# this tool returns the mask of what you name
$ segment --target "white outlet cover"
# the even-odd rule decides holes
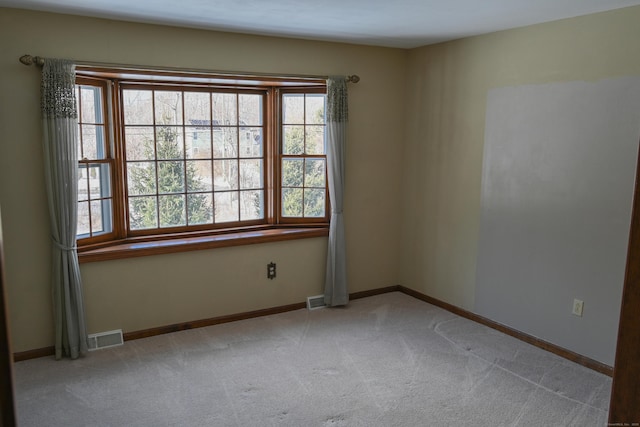
[[[578,316],[582,316],[583,312],[584,303],[582,300],[574,299],[573,306],[572,314]]]

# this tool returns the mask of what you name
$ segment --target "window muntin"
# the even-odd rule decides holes
[[[328,208],[326,185],[325,102],[325,97],[324,93],[284,92],[282,96],[281,153],[281,216],[288,220],[301,218],[307,221],[317,219],[326,220]]]
[[[104,88],[96,91],[95,99],[102,97],[102,110],[93,109],[104,118],[94,121],[91,110],[80,119],[80,127],[98,126],[96,133],[104,136],[104,152],[96,149],[95,159],[84,158],[86,173],[83,177],[90,176],[89,167],[97,168],[103,183],[90,199],[78,198],[82,202],[99,209],[110,236],[96,240],[78,232],[79,245],[115,240],[168,238],[179,237],[185,232],[209,233],[276,228],[287,225],[324,224],[328,222],[328,197],[326,189],[326,158],[324,152],[324,89],[323,85],[302,87],[265,86],[254,83],[250,85],[192,84],[182,76],[173,81],[158,82],[143,75],[139,80],[120,80],[115,73],[104,74],[103,80],[96,70],[88,80],[101,81]],[[93,139],[87,137],[78,150],[92,154]],[[290,96],[302,107],[286,107],[283,100]],[[294,209],[280,210],[291,199],[298,205]],[[99,235],[100,221],[95,221],[93,236]],[[91,221],[86,209],[78,221]],[[82,90],[84,77],[78,77],[78,91]],[[282,138],[285,130],[295,137]],[[115,148],[108,143],[112,134]],[[296,167],[297,178],[290,173]],[[84,104],[88,104],[88,96],[84,96]],[[282,141],[290,141],[285,148]]]

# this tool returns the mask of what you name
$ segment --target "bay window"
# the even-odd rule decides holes
[[[79,128],[78,244],[80,254],[119,245],[131,249],[131,243],[162,241],[165,248],[185,239],[199,238],[199,242],[216,240],[211,236],[226,235],[222,240],[229,241],[230,232],[241,239],[259,232],[266,232],[275,239],[278,233],[272,230],[290,230],[281,234],[304,236],[303,229],[327,230],[329,216],[329,203],[327,190],[325,142],[325,87],[323,81],[300,81],[253,79],[236,79],[163,73],[159,75],[148,73],[135,74],[86,68],[78,70],[76,90]]]

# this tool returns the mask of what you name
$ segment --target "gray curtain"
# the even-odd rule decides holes
[[[52,289],[54,309],[55,339],[55,355],[57,359],[67,356],[74,359],[87,352],[87,338],[84,314],[81,278],[76,248],[78,160],[77,116],[75,94],[75,65],[67,60],[46,59],[43,66],[41,92],[45,176],[50,219],[52,246]]]
[[[346,128],[348,116],[347,81],[345,76],[330,77],[327,82],[327,169],[330,199],[332,207],[328,246],[324,299],[326,305],[333,306],[347,305],[349,298],[346,269],[346,256],[345,229],[343,215],[343,200],[345,169]]]

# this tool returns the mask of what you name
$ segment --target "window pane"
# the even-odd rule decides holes
[[[303,187],[304,177],[303,170],[304,162],[302,159],[282,159],[282,187]]]
[[[214,190],[216,191],[233,190],[238,189],[238,160],[214,160]]]
[[[325,127],[320,125],[314,125],[312,126],[306,126],[305,150],[306,154],[316,155],[319,154],[325,154],[325,139],[324,137]]]
[[[157,127],[156,134],[156,151],[158,159],[179,159],[184,158],[184,149],[183,142],[182,127],[170,126]]]
[[[134,230],[154,228],[158,227],[156,196],[146,196],[144,197],[129,197],[129,210],[130,228]]]
[[[306,106],[305,110],[306,114],[306,124],[320,124],[324,125],[325,121],[325,94],[308,94],[306,97]]]
[[[102,205],[101,201],[90,201],[91,213],[91,228],[94,233],[98,232],[98,233],[103,231],[102,210]]]
[[[185,128],[185,132],[186,154],[187,158],[211,158],[212,154],[211,147],[211,129],[207,127],[195,127],[191,126]]]
[[[207,126],[208,128],[211,124],[211,115],[210,94],[201,92],[184,92],[185,125]]]
[[[184,192],[185,186],[184,162],[180,161],[162,161],[158,163],[158,194],[179,193]]]
[[[89,125],[83,124],[81,127],[81,138],[83,149],[83,157],[90,160],[99,159],[106,159],[106,154],[104,133],[104,129],[103,125]]]
[[[264,202],[263,191],[255,190],[251,191],[240,191],[240,208],[241,220],[251,220],[264,218]]]
[[[123,92],[122,100],[124,112],[124,123],[128,124],[149,125],[153,125],[153,114],[152,91],[148,90],[139,90],[125,89]]]
[[[167,227],[182,226],[186,225],[185,195],[169,195],[167,196],[159,196],[158,198],[160,218],[160,227]]]
[[[325,217],[325,191],[322,189],[304,189],[304,217]]]
[[[316,187],[325,188],[325,163],[324,159],[306,159],[305,164],[305,170],[304,187]]]
[[[78,202],[77,224],[77,228],[76,235],[79,237],[87,237],[90,232],[89,206],[89,202]]]
[[[237,98],[236,94],[222,93],[212,93],[213,111],[213,125],[231,125],[233,126],[238,124],[237,117]]]
[[[87,170],[87,174],[88,174],[87,178],[88,182],[89,200],[100,198],[100,180],[99,171],[97,165],[93,165],[89,164]]]
[[[250,127],[240,128],[240,135],[239,142],[240,148],[239,157],[262,157],[263,150],[262,137],[262,128],[258,127],[248,128]]]
[[[82,134],[81,122],[78,122],[77,131],[78,136],[79,140],[77,146],[77,157],[79,160],[83,159],[84,155],[82,153],[82,138],[81,140]]]
[[[100,87],[85,86],[81,86],[80,94],[81,104],[80,109],[82,123],[104,123],[101,104],[102,94],[101,96],[102,91]]]
[[[156,194],[156,177],[155,162],[136,162],[127,164],[128,192],[129,196],[146,195]]]
[[[84,201],[89,200],[89,174],[88,169],[86,164],[80,164],[78,170],[78,185],[77,189],[78,201]]]
[[[126,160],[155,160],[154,141],[154,131],[153,127],[136,127],[128,126],[125,128]]]
[[[96,159],[97,152],[96,145],[96,133],[95,126],[91,125],[85,125],[81,124],[80,126],[82,151],[82,155],[81,159]]]
[[[88,169],[89,177],[89,183],[90,199],[96,199],[110,196],[110,186],[109,165],[105,164],[91,164]]]
[[[290,155],[298,155],[304,153],[304,126],[283,126],[283,154]]]
[[[239,160],[240,172],[240,189],[261,189],[263,186],[263,161],[260,159],[252,159],[248,160]]]
[[[286,217],[301,217],[303,213],[303,190],[300,188],[282,188],[282,215]]]
[[[178,125],[182,124],[183,115],[182,112],[182,92],[176,91],[155,91],[155,105],[154,103],[156,124],[159,125]]]
[[[239,124],[253,126],[258,125],[262,125],[262,95],[254,94],[239,94],[239,111],[240,115],[239,120]]]
[[[214,158],[236,158],[238,155],[238,131],[236,127],[230,128],[214,129],[214,138],[213,142]]]
[[[112,197],[111,186],[111,165],[107,164],[102,164],[99,166],[101,181],[101,197]]]
[[[202,194],[187,194],[188,208],[188,225],[209,224],[213,222],[213,201],[212,194],[208,193]]]
[[[92,235],[97,235],[107,233],[113,231],[113,224],[111,215],[112,211],[112,204],[111,199],[104,199],[91,202],[92,226]]]
[[[238,221],[239,217],[238,210],[238,191],[232,191],[230,192],[214,193],[215,219],[215,223]]]
[[[213,187],[212,176],[212,165],[210,160],[199,160],[193,161],[189,160],[187,163],[187,191],[190,192],[211,191]]]
[[[283,124],[304,124],[304,94],[287,94],[283,96]]]

